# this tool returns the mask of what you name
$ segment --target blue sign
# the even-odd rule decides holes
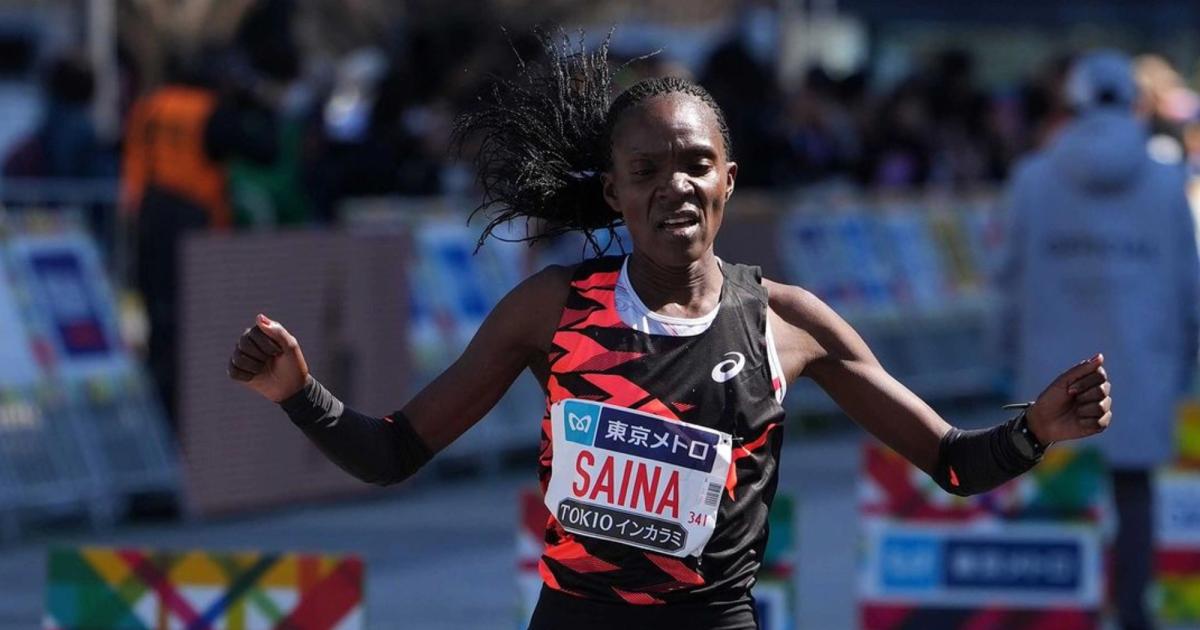
[[[886,587],[908,589],[930,589],[938,587],[942,581],[942,547],[940,541],[930,536],[912,535],[888,537],[883,541],[881,563],[882,582]]]
[[[1035,590],[1043,592],[1074,592],[1082,585],[1083,550],[1077,541],[1033,541],[957,538],[940,538],[933,535],[907,533],[887,536],[882,541],[880,562],[881,582],[884,587],[908,590],[963,589]]]
[[[96,304],[96,300],[86,283],[83,269],[75,252],[68,250],[34,253],[30,259],[31,267],[44,290],[51,316],[62,347],[70,357],[105,355],[111,350]]]
[[[1080,587],[1082,550],[1077,542],[984,541],[952,539],[946,542],[945,559],[945,582],[948,587],[1003,589],[1033,589],[1055,591],[1072,591]]]

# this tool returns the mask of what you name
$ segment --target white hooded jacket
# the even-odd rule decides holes
[[[1153,162],[1147,155],[1145,130],[1135,116],[1120,108],[1098,108],[1085,112],[1063,131],[1052,146],[1026,160],[1018,168],[1009,189],[1009,254],[1000,279],[1008,303],[1009,331],[1014,347],[1015,393],[1021,400],[1032,400],[1064,368],[1102,351],[1112,387],[1113,417],[1109,429],[1093,440],[1115,468],[1149,468],[1168,462],[1173,453],[1175,405],[1189,386],[1197,352],[1198,291],[1200,275],[1193,218],[1186,198],[1182,169]]]

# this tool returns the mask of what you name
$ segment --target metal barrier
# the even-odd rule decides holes
[[[0,373],[0,527],[5,535],[15,535],[24,521],[68,513],[83,513],[99,528],[113,523],[128,500],[140,493],[174,493],[177,487],[175,462],[163,415],[141,369],[120,339],[114,295],[95,242],[61,212],[48,214],[22,213],[22,219],[8,222],[9,229],[0,240],[0,355],[6,362]]]
[[[133,252],[129,238],[118,215],[119,181],[115,178],[28,178],[0,177],[0,214],[7,213],[11,214],[61,212],[73,215],[96,241],[110,277],[116,283],[124,283],[129,276]]]
[[[70,511],[104,512],[103,498],[86,461],[86,456],[61,403],[46,387],[41,392],[14,390],[5,391],[0,408],[0,484],[0,506],[4,515],[4,531],[6,536],[14,536],[18,533],[22,517],[31,514],[59,513]]]
[[[96,444],[102,460],[98,463],[112,492],[118,496],[174,489],[178,481],[174,451],[166,428],[165,413],[147,376],[139,370],[131,370],[123,374],[95,377],[74,393],[72,417],[89,443]]]
[[[999,328],[999,302],[989,285],[999,247],[999,219],[989,198],[947,201],[943,198],[878,201],[854,197],[820,203],[803,203],[777,215],[774,236],[783,279],[814,292],[852,324],[890,372],[918,394],[930,400],[996,395],[1002,384],[996,339]],[[831,412],[837,408],[812,382],[802,381],[789,394],[789,408],[799,411]]]

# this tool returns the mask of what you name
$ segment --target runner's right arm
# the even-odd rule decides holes
[[[400,482],[481,419],[490,410],[526,367],[538,367],[548,352],[567,293],[571,270],[553,265],[525,280],[504,297],[488,316],[462,355],[400,410],[382,418],[365,415],[345,406],[310,375],[298,342],[282,325],[262,316],[240,338],[229,363],[229,375],[265,397],[280,404],[292,419],[334,463],[361,480],[382,485]]]

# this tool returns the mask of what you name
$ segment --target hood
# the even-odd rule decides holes
[[[1128,187],[1150,160],[1146,149],[1147,135],[1144,125],[1129,112],[1100,109],[1086,112],[1066,127],[1049,151],[1049,158],[1056,171],[1062,173],[1079,188],[1092,191],[1111,191]]]

